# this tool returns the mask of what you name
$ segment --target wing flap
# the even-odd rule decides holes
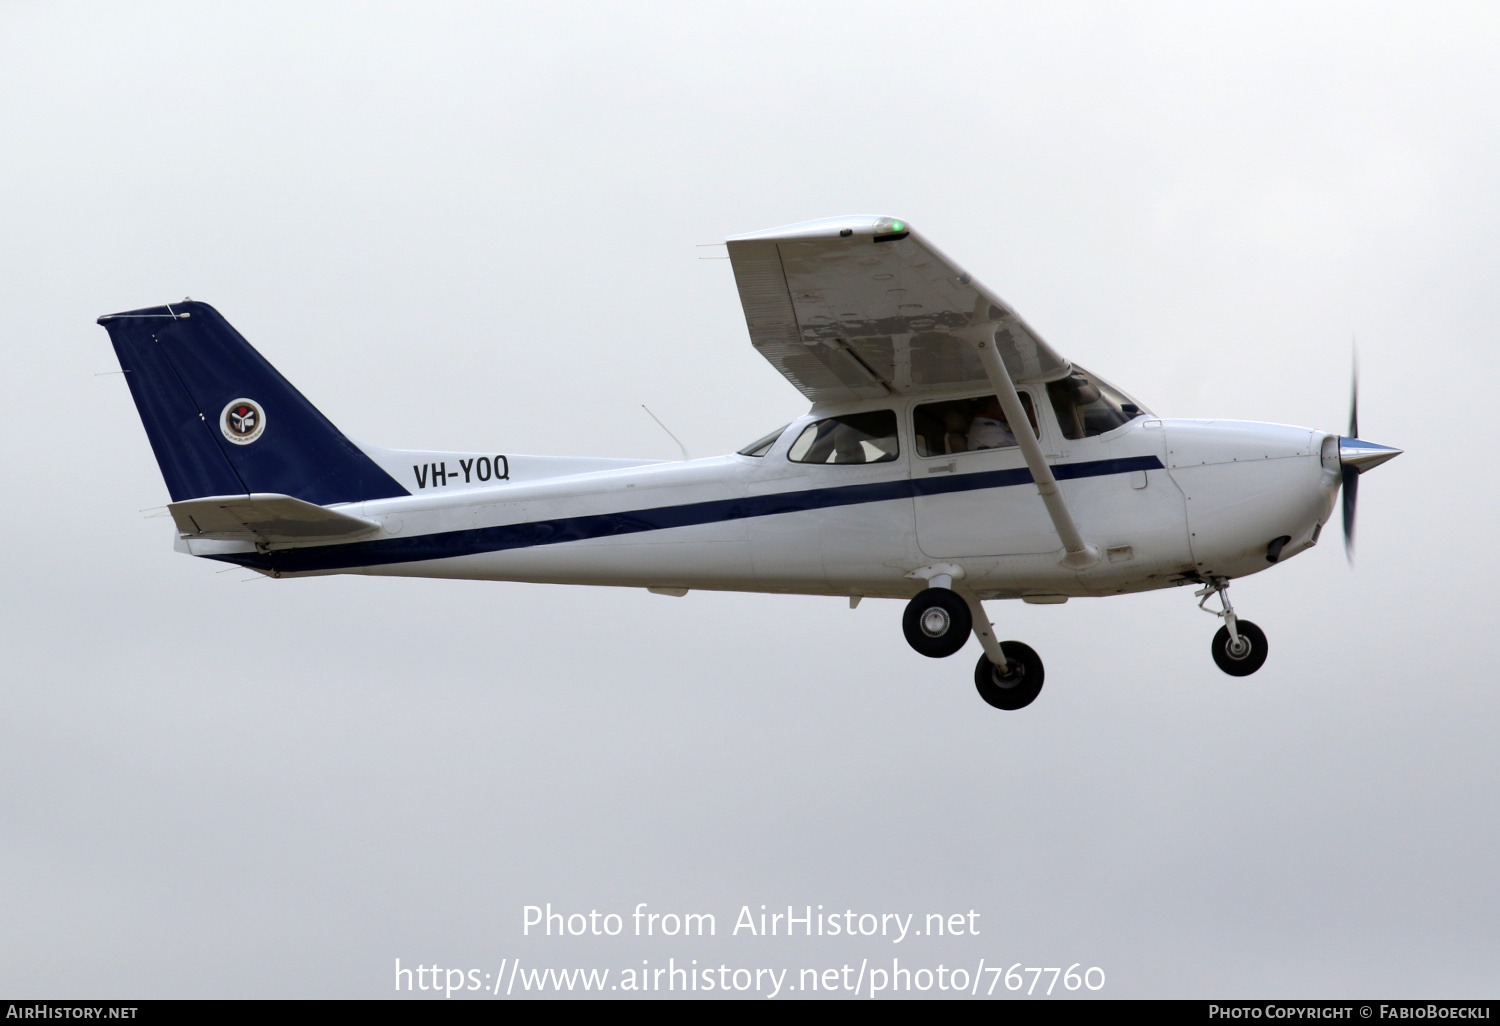
[[[753,345],[813,402],[942,391],[988,384],[986,374],[969,344],[950,334],[957,329],[993,322],[999,349],[1015,381],[1040,381],[1065,376],[1070,365],[1000,299],[903,222],[893,218],[847,217],[802,223],[729,239],[727,245]]]
[[[370,520],[313,504],[287,495],[258,493],[247,495],[214,496],[171,503],[168,508],[180,533],[186,538],[265,543],[325,542],[356,538],[379,530],[380,525]]]
[[[773,241],[753,241],[730,246],[731,259],[742,304],[755,347],[805,395],[844,391],[865,384],[846,366],[842,375],[831,365],[824,347],[809,347],[804,343],[777,244]]]

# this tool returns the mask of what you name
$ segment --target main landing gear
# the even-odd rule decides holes
[[[975,669],[975,684],[981,698],[994,708],[1011,711],[1020,709],[1030,704],[1040,693],[1044,680],[1044,668],[1039,656],[1029,646],[1017,641],[1006,641],[1001,644],[1007,663],[1004,671],[993,662],[987,654],[982,654]]]
[[[920,654],[934,658],[942,658],[954,654],[967,642],[973,623],[968,603],[954,591],[939,587],[929,587],[914,597],[908,604],[903,617],[903,631],[910,646]]]
[[[1031,704],[1040,693],[1044,678],[1043,664],[1034,650],[1019,641],[999,642],[978,598],[943,587],[928,587],[909,602],[903,617],[903,631],[910,646],[921,655],[937,658],[953,655],[965,644],[971,631],[979,639],[984,649],[975,670],[974,680],[981,698],[995,709],[1016,710]]]
[[[1238,619],[1228,597],[1229,578],[1214,578],[1194,595],[1200,598],[1199,608],[1226,621],[1214,636],[1212,644],[1213,660],[1222,671],[1233,676],[1247,676],[1257,671],[1265,662],[1268,652],[1266,636],[1257,625],[1249,621]],[[1209,610],[1205,604],[1215,594],[1222,604],[1222,611]]]

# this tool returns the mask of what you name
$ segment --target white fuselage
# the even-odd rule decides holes
[[[1139,417],[1103,435],[1068,441],[1044,412],[1040,440],[1080,532],[1102,558],[1081,572],[1059,565],[1060,541],[1017,447],[935,456],[918,456],[910,417],[915,398],[815,406],[760,457],[733,455],[675,463],[637,463],[510,456],[505,480],[480,480],[473,461],[497,456],[365,450],[414,494],[339,507],[380,524],[380,533],[347,545],[303,543],[257,548],[242,542],[185,541],[190,552],[246,564],[280,576],[344,573],[683,589],[906,597],[925,586],[910,574],[939,562],[962,567],[964,584],[982,598],[1110,595],[1253,573],[1271,566],[1267,546],[1280,537],[1282,560],[1314,544],[1339,488],[1337,435],[1284,425]],[[787,454],[802,425],[830,415],[895,407],[900,425],[900,454],[890,462],[854,465],[795,463]],[[1047,411],[1039,390],[1034,405]]]

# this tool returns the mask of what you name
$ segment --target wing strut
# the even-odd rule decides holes
[[[995,343],[995,334],[1005,326],[995,321],[986,321],[952,332],[972,343],[992,384],[1055,528],[1066,550],[1058,562],[1072,570],[1084,570],[1098,563],[1100,558],[1098,549],[1083,540],[1069,512],[1050,467],[1046,462],[1036,435],[1032,432],[1012,379]]]

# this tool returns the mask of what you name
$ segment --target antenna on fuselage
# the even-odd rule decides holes
[[[683,444],[658,417],[643,404],[641,404],[642,408],[669,436],[680,449],[682,461],[688,461],[690,457],[686,448]]]

